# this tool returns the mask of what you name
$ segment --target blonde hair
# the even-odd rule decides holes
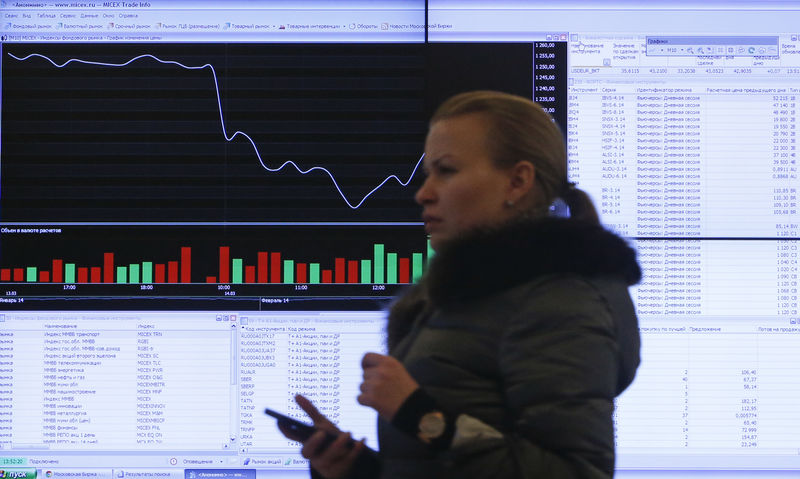
[[[570,209],[572,218],[599,223],[595,208],[587,194],[567,181],[567,157],[562,132],[549,114],[539,105],[523,97],[495,91],[472,91],[453,96],[440,105],[431,118],[430,125],[444,119],[479,113],[488,121],[487,145],[491,159],[499,169],[511,168],[520,161],[527,161],[534,165],[538,187],[535,192],[534,210],[527,213],[537,216],[546,215],[546,210],[557,198],[561,198]]]

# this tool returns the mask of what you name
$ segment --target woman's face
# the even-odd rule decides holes
[[[415,196],[416,201],[423,206],[422,218],[434,249],[462,233],[479,227],[495,225],[510,220],[513,210],[505,203],[512,199],[512,172],[496,168],[490,159],[486,143],[487,121],[479,114],[469,114],[438,121],[431,126],[426,142],[423,167],[428,176]]]

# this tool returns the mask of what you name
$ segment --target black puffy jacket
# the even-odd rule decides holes
[[[390,353],[401,360],[422,388],[450,414],[459,417],[457,435],[449,449],[440,452],[384,422],[379,423],[381,478],[609,478],[614,469],[613,399],[631,383],[639,363],[639,336],[637,320],[627,286],[637,283],[641,275],[633,250],[620,238],[598,226],[561,219],[512,224],[493,231],[475,233],[450,243],[435,257],[421,282],[396,302],[391,311],[388,325]]]

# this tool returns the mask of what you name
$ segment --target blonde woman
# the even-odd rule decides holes
[[[319,427],[339,435],[333,443],[323,447],[324,434],[320,431],[305,442],[301,453],[310,460],[315,477],[448,478],[609,478],[614,471],[613,399],[631,383],[640,360],[637,320],[627,287],[638,282],[641,274],[633,250],[621,239],[601,227],[589,196],[567,181],[565,149],[561,132],[547,113],[530,100],[498,92],[478,91],[457,95],[441,105],[432,118],[425,146],[424,170],[428,176],[416,195],[431,243],[437,253],[423,279],[392,305],[388,326],[390,355],[367,354],[362,361],[364,377],[358,402],[378,411],[380,452],[372,455],[325,419],[305,397],[297,400]],[[570,218],[551,217],[551,206],[559,199],[570,208]]]

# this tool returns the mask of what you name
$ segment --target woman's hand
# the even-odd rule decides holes
[[[384,420],[391,421],[402,404],[419,386],[399,361],[393,357],[374,353],[366,353],[362,360],[363,381],[360,387],[361,393],[357,399],[359,403],[375,409]]]
[[[315,427],[320,429],[305,441],[301,450],[301,455],[310,461],[311,467],[327,479],[338,479],[344,477],[352,467],[357,457],[366,448],[363,441],[354,442],[350,434],[342,432],[315,407],[308,399],[301,395],[295,395],[295,401],[308,415],[313,421]],[[279,426],[281,431],[288,439],[299,440],[292,431]],[[325,447],[326,432],[338,436],[334,441]]]

